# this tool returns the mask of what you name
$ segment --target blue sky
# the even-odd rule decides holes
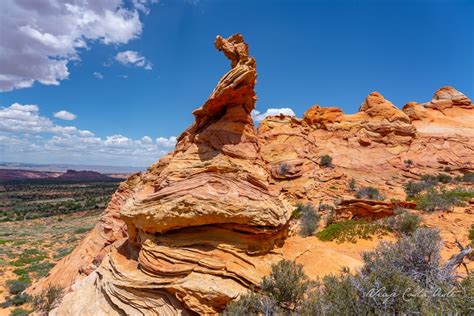
[[[22,1],[7,0],[0,5],[0,11],[15,12],[0,18],[1,43],[0,50],[16,48],[22,36],[8,37],[11,28],[29,32],[23,47],[37,47],[33,40],[50,45],[43,53],[55,61],[60,60],[65,67],[49,75],[50,65],[45,65],[46,75],[35,73],[35,57],[27,69],[4,71],[7,65],[24,62],[13,53],[7,58],[0,53],[0,83],[5,91],[0,93],[0,161],[42,162],[55,163],[64,162],[146,166],[172,147],[173,141],[193,120],[191,112],[205,101],[219,79],[229,68],[229,61],[212,46],[216,34],[227,36],[239,31],[244,35],[257,62],[257,110],[263,113],[270,108],[290,108],[300,117],[310,105],[338,106],[348,113],[356,111],[367,94],[377,90],[399,107],[410,101],[424,102],[430,99],[435,90],[445,85],[453,86],[470,97],[474,97],[474,1],[257,1],[115,0],[98,0],[98,7],[89,8],[86,1],[77,1],[75,7],[100,18],[91,27],[81,29],[71,36],[59,25],[42,25],[35,14],[45,10],[70,24],[85,16],[73,11],[56,10],[50,3],[65,3],[58,0],[38,0],[40,8],[18,8]],[[20,128],[12,128],[17,123],[15,115],[31,120],[47,119],[46,128],[33,129],[31,122]],[[51,34],[64,41],[75,41],[74,47],[53,45],[45,34]],[[53,116],[60,111],[67,111],[77,116],[72,120],[64,120]],[[118,16],[106,25],[107,11]],[[38,30],[43,36],[34,37],[31,29]],[[73,126],[76,130],[63,131],[65,126]],[[118,53],[131,52],[118,59]],[[21,107],[36,104],[36,108]]]

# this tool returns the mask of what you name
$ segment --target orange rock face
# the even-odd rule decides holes
[[[231,61],[231,68],[221,79],[207,101],[194,112],[195,122],[178,139],[175,151],[162,158],[144,173],[130,178],[116,192],[101,221],[74,252],[58,264],[48,277],[33,287],[36,292],[50,282],[72,287],[55,313],[59,315],[122,314],[157,314],[161,315],[216,314],[222,311],[227,303],[258,284],[261,278],[270,271],[271,264],[285,258],[302,262],[311,277],[337,272],[344,265],[356,268],[360,265],[359,249],[344,249],[341,245],[323,244],[314,237],[304,239],[294,235],[296,224],[289,218],[296,202],[318,203],[339,201],[336,211],[341,218],[379,218],[391,215],[398,204],[389,202],[389,198],[405,199],[402,186],[408,179],[417,179],[421,174],[437,172],[448,166],[456,172],[474,171],[474,109],[468,98],[451,88],[441,88],[432,101],[424,104],[409,103],[401,111],[379,93],[371,93],[363,102],[357,114],[345,114],[338,108],[311,107],[301,120],[283,115],[268,117],[255,129],[250,113],[255,106],[256,65],[240,33],[225,39],[218,36],[214,45]],[[357,186],[376,186],[388,200],[384,201],[355,200],[347,185],[351,177],[357,180]],[[333,159],[333,166],[321,166],[319,158],[329,154]],[[405,160],[413,161],[408,167]]]

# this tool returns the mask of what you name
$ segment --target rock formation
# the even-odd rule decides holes
[[[97,226],[71,255],[61,261],[46,278],[31,288],[30,292],[37,292],[50,283],[73,287],[55,311],[56,315],[127,314],[161,315],[214,314],[221,312],[227,303],[253,287],[257,287],[262,276],[269,272],[271,264],[285,258],[303,263],[308,274],[313,277],[336,272],[344,265],[354,269],[360,264],[359,253],[345,249],[338,245],[324,245],[314,237],[304,239],[294,235],[296,222],[289,218],[296,202],[318,203],[339,201],[336,211],[343,218],[379,218],[390,215],[398,204],[391,202],[354,199],[346,184],[353,177],[359,186],[377,186],[386,196],[404,199],[402,185],[409,179],[417,179],[421,174],[438,172],[448,165],[456,172],[474,171],[474,108],[469,99],[452,88],[441,88],[432,101],[424,104],[409,103],[401,111],[377,92],[369,94],[356,114],[345,114],[338,108],[311,107],[301,119],[282,115],[265,118],[256,130],[250,114],[255,105],[256,65],[240,33],[225,39],[218,36],[214,44],[231,62],[231,68],[221,79],[207,101],[194,112],[195,121],[178,139],[175,151],[162,158],[144,173],[133,176],[121,185]],[[326,154],[332,155],[334,166],[321,166],[320,157]]]

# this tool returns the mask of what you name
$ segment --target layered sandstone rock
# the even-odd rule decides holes
[[[414,207],[398,203],[354,199],[354,193],[346,186],[353,177],[359,187],[369,186],[378,188],[388,198],[404,199],[403,184],[424,174],[439,172],[448,166],[458,173],[474,169],[474,108],[468,98],[451,88],[440,88],[431,102],[420,104],[411,102],[401,111],[377,92],[369,94],[356,114],[345,114],[338,108],[311,107],[301,119],[282,115],[267,117],[255,130],[250,113],[255,106],[256,65],[242,36],[238,34],[225,39],[218,36],[214,45],[231,60],[231,68],[221,79],[207,101],[194,112],[195,121],[178,139],[176,150],[158,161],[142,174],[133,176],[119,188],[98,225],[72,254],[58,264],[49,276],[36,285],[36,291],[51,283],[66,286],[74,284],[55,313],[59,315],[125,314],[138,315],[215,314],[221,312],[227,303],[253,287],[258,287],[261,277],[269,273],[271,264],[285,258],[303,263],[310,278],[336,272],[344,265],[354,269],[360,266],[360,252],[376,244],[348,247],[330,243],[325,245],[314,237],[304,239],[295,235],[296,222],[290,219],[292,208],[297,202],[333,203],[340,218],[379,218],[391,215],[397,206]],[[321,166],[320,157],[327,154],[333,157],[333,166]]]
[[[268,181],[270,174],[259,152],[259,147],[250,113],[255,105],[255,94],[256,66],[241,35],[234,35],[227,39],[217,37],[215,46],[231,60],[232,69],[223,76],[206,103],[194,112],[196,122],[179,137],[176,151],[167,159],[167,164],[155,177],[153,183],[145,183],[137,188],[121,209],[121,218],[127,224],[128,240],[120,246],[111,251],[85,285],[71,294],[71,300],[79,299],[93,282],[101,294],[91,297],[96,305],[102,305],[106,301],[114,302],[111,308],[118,313],[135,314],[157,313],[161,315],[185,314],[189,311],[201,314],[213,314],[221,311],[227,302],[244,292],[251,286],[258,286],[259,280],[268,270],[276,255],[270,252],[285,239],[291,211],[290,204],[278,198],[278,191],[271,191]],[[67,304],[67,299],[57,313],[90,313],[89,305],[81,309]]]

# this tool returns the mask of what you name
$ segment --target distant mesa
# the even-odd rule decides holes
[[[106,181],[109,180],[113,180],[113,178],[103,174],[93,171],[85,171],[87,170],[78,171],[69,169],[64,173],[55,178],[61,180],[88,180],[95,181],[102,180]]]
[[[39,171],[32,170],[14,169],[0,169],[0,181],[19,180],[53,180],[74,181],[116,181],[120,179],[126,178],[126,175],[114,174],[110,176],[99,173],[100,172],[81,170],[83,171],[78,171],[70,169],[65,172],[66,173],[61,172]]]

